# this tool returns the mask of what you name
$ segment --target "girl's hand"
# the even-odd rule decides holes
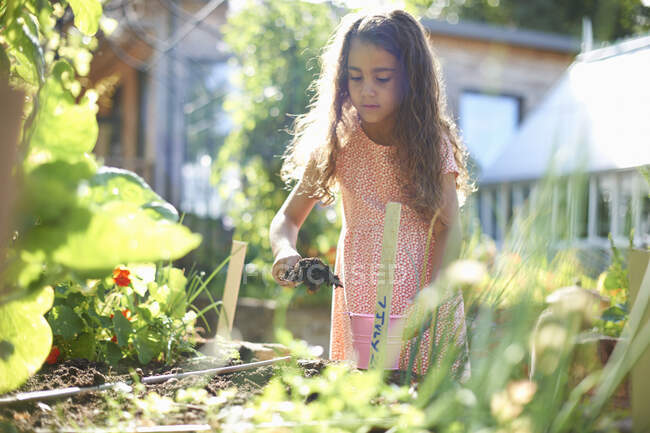
[[[273,264],[271,272],[275,280],[280,286],[289,287],[294,287],[298,284],[295,282],[284,280],[284,275],[288,270],[293,268],[296,263],[302,258],[295,249],[287,247],[279,251],[277,256]]]

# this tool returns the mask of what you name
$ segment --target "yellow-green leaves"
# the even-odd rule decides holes
[[[26,163],[27,169],[46,161],[57,159],[75,162],[83,159],[85,154],[92,151],[96,142],[98,133],[98,127],[96,119],[96,105],[94,99],[87,96],[82,99],[81,103],[77,104],[72,92],[78,84],[74,78],[75,74],[70,64],[64,61],[59,61],[54,66],[52,72],[39,93],[39,102],[40,106],[35,120],[30,143],[30,151]]]
[[[99,23],[99,20],[102,14],[102,6],[99,0],[67,0],[74,13],[74,24],[80,31],[89,36],[94,35],[97,31]]]
[[[25,380],[39,369],[49,353],[52,342],[52,334],[49,326],[43,315],[53,304],[53,289],[47,286],[24,297],[0,305],[0,393],[4,393],[21,385]]]
[[[134,204],[140,205],[143,209],[148,209],[151,216],[157,219],[165,219],[174,222],[179,221],[179,215],[175,208],[166,202],[155,192],[151,188],[140,176],[130,171],[112,167],[101,167],[90,182],[88,191],[83,193],[83,200],[98,204],[103,204],[113,201],[128,201]]]
[[[58,227],[52,227],[41,232],[43,239],[56,238],[65,233],[66,241],[53,252],[52,260],[69,268],[88,274],[104,273],[120,263],[137,262],[155,262],[159,260],[171,260],[181,257],[199,245],[201,237],[190,232],[189,228],[164,220],[155,220],[144,210],[137,205],[129,202],[116,202],[108,203],[91,211],[87,226],[81,226],[82,219],[73,217]]]
[[[38,21],[34,15],[23,10],[17,11],[14,19],[10,20],[5,31],[3,33],[8,43],[8,54],[14,58],[14,64],[15,72],[24,80],[28,83],[34,86],[39,86],[43,81],[45,73],[45,64],[42,49],[39,42],[39,26]]]

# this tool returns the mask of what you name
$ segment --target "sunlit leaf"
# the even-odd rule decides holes
[[[66,233],[66,241],[53,252],[53,259],[69,268],[84,272],[109,272],[116,264],[134,262],[153,262],[180,258],[199,245],[201,237],[184,226],[167,221],[154,219],[136,205],[126,202],[110,202],[93,210],[88,226],[80,230],[76,230],[83,222],[73,218],[60,227],[52,228],[43,228],[42,236],[57,239],[56,232]]]
[[[17,387],[40,368],[50,351],[52,340],[52,333],[49,325],[42,315],[51,308],[54,296],[52,288],[48,286],[33,292],[26,296],[0,305],[0,393],[6,392]]]
[[[55,158],[62,160],[74,162],[84,158],[84,154],[91,151],[94,147],[97,139],[98,129],[96,118],[96,104],[90,98],[82,98],[81,104],[76,104],[73,96],[68,89],[74,77],[74,69],[66,62],[60,61],[55,64],[52,73],[39,93],[40,105],[35,121],[30,143],[30,153],[27,160],[28,168]]]
[[[87,333],[83,333],[78,336],[72,341],[70,345],[71,349],[69,354],[70,358],[94,359],[95,353],[96,341],[93,334]]]
[[[126,201],[150,210],[153,215],[175,222],[179,221],[179,215],[175,208],[165,201],[139,176],[132,172],[118,168],[112,167],[103,167],[98,170],[96,174],[89,183],[90,189],[89,193],[85,195],[84,200],[90,202],[97,204],[103,204],[112,201]]]
[[[36,86],[42,83],[45,72],[45,65],[42,48],[40,45],[38,35],[38,22],[32,14],[25,12],[17,16],[15,20],[11,20],[5,31],[3,32],[9,43],[9,53],[16,59],[15,69],[19,76],[29,83]]]
[[[65,161],[57,160],[52,162],[42,164],[36,167],[25,180],[24,190],[20,198],[21,208],[26,214],[36,216],[42,223],[59,217],[62,213],[78,204],[77,189],[80,182],[88,179],[93,175],[95,166],[87,160],[72,163]]]
[[[56,335],[60,335],[67,340],[71,339],[78,333],[82,331],[84,324],[80,317],[74,312],[74,310],[66,305],[55,305],[48,314],[48,320],[52,327],[52,333]]]
[[[102,6],[99,0],[68,0],[68,1],[74,13],[74,24],[81,32],[87,35],[94,35],[97,31],[99,23],[99,20],[102,14]]]

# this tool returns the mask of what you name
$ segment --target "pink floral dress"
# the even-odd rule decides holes
[[[375,313],[377,283],[379,272],[385,210],[386,204],[391,201],[401,202],[401,185],[395,161],[397,150],[393,147],[380,145],[369,139],[361,127],[359,118],[354,108],[349,108],[344,123],[348,128],[341,141],[341,150],[337,160],[336,177],[340,188],[343,210],[343,224],[337,248],[335,271],[345,286],[334,290],[331,315],[330,358],[336,360],[353,359],[349,316],[345,312],[371,314]],[[401,213],[394,278],[391,315],[403,315],[419,289],[427,237],[430,222],[420,217],[413,208],[403,204]],[[464,307],[462,295],[458,295],[440,306],[436,331],[436,353],[441,355],[444,350],[445,341],[453,341],[443,336],[449,333],[460,336],[455,343],[466,348]],[[443,173],[455,172],[458,176],[458,168],[452,153],[451,144],[447,142],[443,156]],[[430,336],[428,330],[422,339],[420,353],[422,369],[420,373],[426,372],[429,366]],[[400,358],[400,369],[404,370],[408,368],[409,353],[416,340],[412,340],[403,348]],[[433,257],[430,253],[426,281],[430,281]],[[461,361],[460,357],[453,369],[458,369]]]

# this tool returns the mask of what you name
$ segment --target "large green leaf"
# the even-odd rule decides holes
[[[86,157],[85,153],[91,152],[96,142],[98,134],[98,127],[96,119],[96,103],[85,96],[78,105],[69,89],[71,87],[75,74],[71,65],[64,61],[58,61],[54,66],[51,76],[47,79],[39,94],[40,107],[35,121],[30,143],[30,153],[27,163],[28,169],[40,163],[55,159],[75,162]]]
[[[69,3],[74,13],[74,24],[81,32],[87,35],[94,35],[97,31],[100,18],[102,14],[102,7],[99,0],[68,0]]]
[[[41,250],[32,251],[8,249],[7,254],[8,258],[6,267],[0,277],[0,286],[9,287],[13,287],[17,290],[22,289],[27,289],[34,285],[38,285],[38,280],[42,277],[43,269],[43,262],[46,256],[45,252]],[[0,296],[0,303],[4,299]]]
[[[69,340],[79,333],[83,330],[84,324],[80,317],[74,312],[74,310],[66,305],[55,305],[50,311],[47,316],[49,322],[52,328],[53,334],[63,336],[64,339]]]
[[[143,329],[136,334],[134,341],[135,346],[138,355],[138,359],[141,364],[148,364],[153,359],[156,354],[160,353],[165,349],[158,337],[145,329]]]
[[[112,201],[127,201],[140,206],[146,209],[151,209],[152,215],[175,222],[179,221],[179,215],[175,208],[171,205],[167,203],[138,175],[130,171],[113,167],[101,167],[90,181],[90,193],[84,197],[84,200],[97,204],[103,204]]]
[[[38,21],[33,15],[21,9],[21,13],[16,15],[15,19],[11,20],[4,33],[6,38],[9,43],[9,53],[15,58],[15,70],[25,81],[35,86],[40,85],[43,81],[45,66],[43,51],[38,39]]]
[[[52,306],[54,296],[52,288],[48,286],[16,300],[0,305],[0,394],[16,388],[40,368],[50,351],[52,342],[52,333],[49,325],[43,316]]]
[[[69,355],[71,359],[78,358],[93,360],[97,358],[95,355],[96,351],[95,348],[97,343],[94,335],[90,333],[83,333],[74,338],[70,347],[70,351]]]
[[[173,260],[182,257],[201,243],[201,237],[182,225],[152,218],[147,212],[131,202],[109,202],[92,210],[91,222],[83,230],[74,231],[80,224],[72,219],[60,227],[43,228],[42,237],[56,239],[56,233],[65,233],[67,241],[54,251],[53,259],[66,267],[87,273],[98,272],[105,272],[120,263],[141,263]]]
[[[30,175],[26,177],[23,192],[20,199],[21,209],[24,213],[38,218],[42,224],[57,218],[78,204],[77,191],[79,183],[83,180],[89,179],[94,173],[95,167],[93,163],[87,160],[72,163],[58,160],[53,162],[41,164],[31,171]]]

